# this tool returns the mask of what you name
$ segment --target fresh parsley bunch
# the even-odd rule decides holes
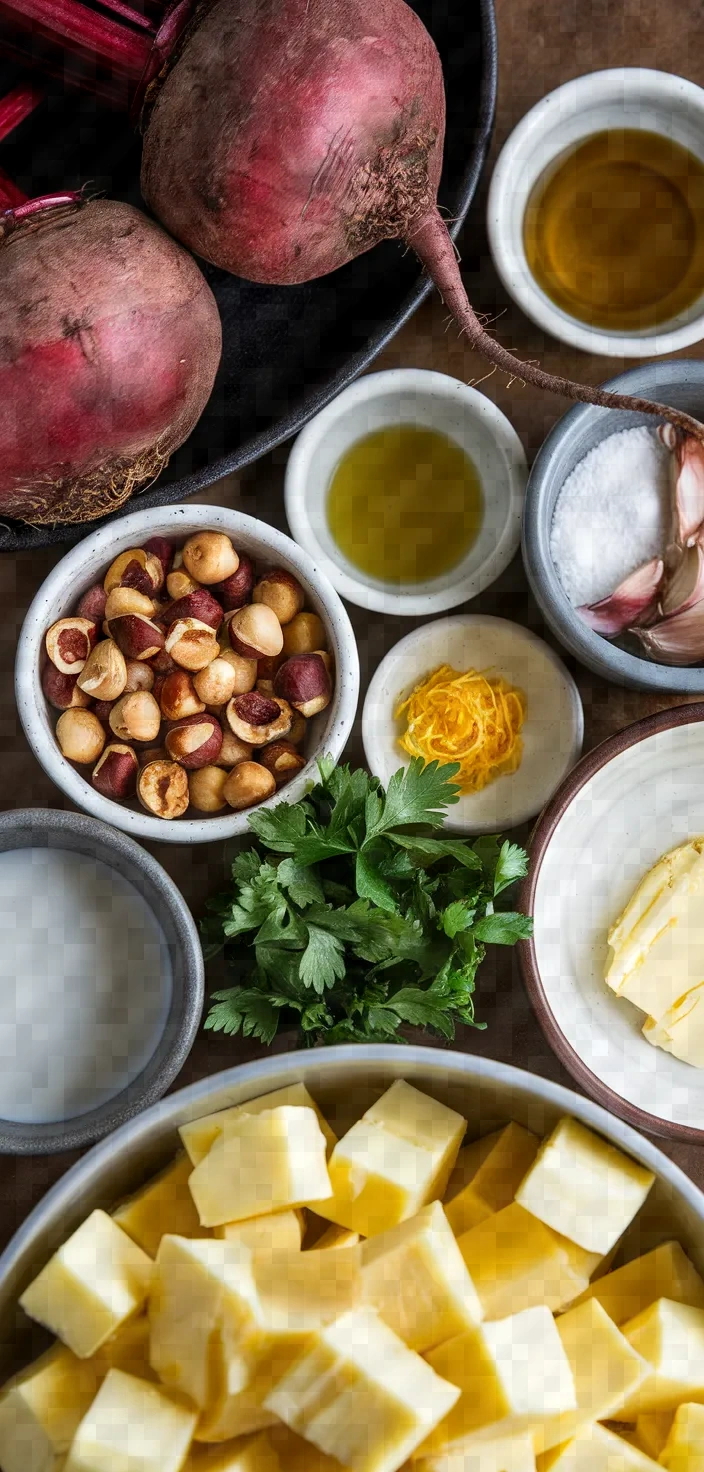
[[[458,801],[457,765],[424,764],[418,758],[395,773],[386,789],[362,769],[338,768],[328,757],[319,763],[320,781],[303,801],[252,813],[249,820],[260,846],[239,855],[232,866],[233,889],[210,904],[213,915],[202,925],[206,958],[224,948],[237,982],[231,989],[215,993],[206,1028],[272,1041],[281,1022],[296,1017],[305,1044],[402,1041],[401,1024],[423,1025],[447,1040],[454,1037],[456,1021],[482,1027],[474,1018],[475,977],[487,943],[510,945],[531,934],[531,921],[525,915],[496,907],[497,896],[527,871],[527,855],[519,846],[493,838],[473,840],[431,836],[442,825],[445,808]]]

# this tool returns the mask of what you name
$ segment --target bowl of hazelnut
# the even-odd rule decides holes
[[[177,505],[138,511],[91,534],[66,555],[45,580],[28,611],[18,642],[14,689],[23,728],[36,757],[52,780],[77,806],[137,837],[186,843],[214,841],[246,832],[249,809],[284,797],[295,803],[315,776],[314,760],[325,753],[339,759],[355,719],[359,687],[359,661],[353,630],[340,598],[310,556],[288,537],[260,521],[227,507]]]

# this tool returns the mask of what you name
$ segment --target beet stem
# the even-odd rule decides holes
[[[16,186],[14,182],[4,171],[0,170],[0,214],[9,210],[13,210],[26,202],[27,196]]]
[[[472,347],[512,378],[573,400],[598,406],[656,415],[704,442],[704,426],[691,416],[672,407],[635,396],[625,395],[589,385],[583,385],[566,378],[548,373],[531,363],[521,361],[485,331],[470,304],[462,280],[453,242],[438,210],[435,206],[416,226],[409,229],[406,239],[422,263],[456,322],[464,331]]]
[[[97,0],[103,9],[109,10],[140,28],[149,31],[152,35],[156,29],[153,23],[142,13],[123,3],[123,0]]]
[[[3,0],[3,11],[34,21],[44,32],[81,46],[83,50],[111,63],[136,80],[141,76],[151,53],[151,40],[145,36],[136,34],[123,25],[101,15],[82,4],[80,0]]]
[[[19,85],[7,94],[0,101],[0,141],[4,140],[12,132],[32,113],[44,98],[43,90],[28,83]]]

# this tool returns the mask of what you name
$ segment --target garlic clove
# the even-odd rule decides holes
[[[683,548],[676,566],[664,581],[661,599],[661,610],[664,617],[668,618],[685,611],[704,598],[704,547],[698,539],[694,544]]]
[[[704,520],[704,446],[692,436],[687,435],[673,426],[669,425],[659,427],[659,438],[673,454],[671,473],[672,477],[673,508],[676,540],[684,547],[692,545]]]
[[[644,619],[653,607],[664,570],[663,559],[653,558],[630,574],[611,594],[595,603],[578,607],[576,611],[594,631],[607,637],[617,635]]]
[[[650,656],[659,663],[671,666],[686,666],[704,662],[704,598],[695,603],[647,628],[637,628],[633,630]]]

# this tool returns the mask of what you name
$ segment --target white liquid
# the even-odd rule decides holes
[[[154,914],[137,890],[113,869],[82,854],[57,849],[27,848],[0,853],[0,1117],[19,1123],[49,1123],[75,1118],[113,1097],[134,1080],[152,1056],[163,1034],[172,995],[172,971],[165,937]]]

